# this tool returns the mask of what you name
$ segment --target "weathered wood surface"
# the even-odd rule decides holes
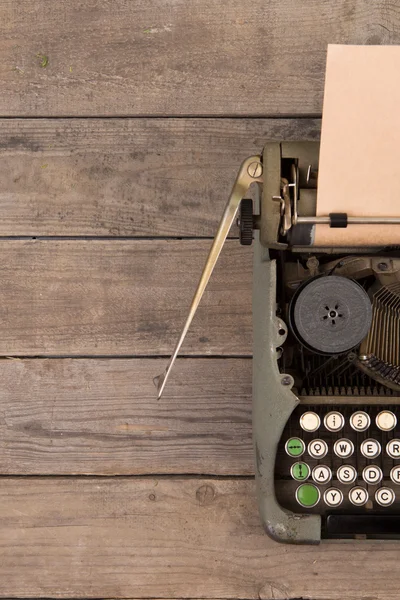
[[[329,542],[314,547],[279,545],[264,534],[257,512],[254,481],[242,480],[152,478],[2,478],[0,490],[0,594],[4,597],[111,598],[238,598],[257,599],[310,598],[314,600],[397,600],[400,581],[398,566],[398,542]]]
[[[339,0],[331,3],[318,0],[230,0],[222,4],[205,0],[190,2],[175,0],[96,1],[64,0],[52,3],[47,0],[4,0],[0,6],[0,115],[19,116],[98,116],[230,115],[253,116],[319,114],[321,110],[327,43],[364,44],[400,43],[400,17],[397,5],[383,0]]]
[[[183,474],[253,475],[253,454],[251,434],[251,359],[178,359],[164,396],[158,402],[152,380],[165,366],[165,359],[91,359],[15,359],[0,361],[0,474],[21,474],[54,475],[90,474],[99,475]]]
[[[11,119],[0,121],[0,236],[31,236],[214,236],[219,219],[241,162],[245,157],[261,152],[266,140],[299,139],[315,139],[319,136],[319,120],[257,119],[104,119],[76,120]]]
[[[230,240],[227,244],[182,352],[190,357],[179,359],[162,401],[156,402],[152,379],[163,367],[176,341],[210,244],[206,241],[97,240],[1,240],[0,356],[107,356],[115,358],[0,359],[0,597],[57,598],[167,598],[361,600],[398,600],[398,543],[327,543],[319,547],[278,546],[263,533],[257,512],[254,482],[246,477],[218,478],[253,474],[250,413],[251,362],[248,358],[251,352],[251,251]],[[224,3],[153,0],[80,1],[6,0],[0,4],[0,116],[22,117],[83,116],[91,119],[5,119],[0,121],[0,236],[181,237],[212,237],[241,159],[260,150],[268,139],[318,139],[320,121],[308,119],[225,118],[320,115],[327,43],[400,43],[400,9],[387,1],[341,0],[332,4],[315,0],[230,0]],[[106,478],[54,477],[60,475],[120,475]],[[47,475],[51,477],[15,477],[11,475]]]
[[[183,324],[210,246],[210,240],[110,240],[69,241],[12,240],[0,242],[1,267],[0,306],[0,356],[45,355],[110,355],[149,356],[170,355]],[[182,354],[197,355],[249,355],[251,351],[251,250],[240,246],[235,239],[226,244],[182,350]]]

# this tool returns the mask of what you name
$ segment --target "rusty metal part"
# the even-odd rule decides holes
[[[333,272],[337,275],[359,279],[374,275],[382,285],[386,285],[400,281],[400,259],[383,256],[350,256],[324,264],[320,271],[328,273]]]
[[[400,281],[381,287],[372,296],[372,323],[368,334],[360,347],[358,365],[362,370],[378,381],[395,390],[400,391]]]
[[[319,264],[318,269],[318,273],[339,275],[357,280],[374,275],[379,282],[383,285],[388,285],[400,281],[400,258],[393,258],[385,256],[359,256],[351,255],[344,258],[337,259],[324,264]],[[304,268],[300,262],[285,264],[285,279],[287,290],[293,290],[298,288],[298,286],[311,276],[316,274],[313,266],[314,262],[309,262],[313,257],[307,260],[307,268]]]
[[[281,224],[281,234],[285,236],[290,229],[292,225],[292,216],[291,207],[292,205],[290,195],[290,185],[288,179],[282,178],[281,182],[282,190],[283,212]]]
[[[298,167],[296,163],[292,163],[291,168],[291,178],[292,180],[291,184],[293,195],[293,213],[297,216],[298,210],[299,188],[299,171]]]

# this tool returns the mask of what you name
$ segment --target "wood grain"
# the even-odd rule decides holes
[[[179,335],[210,246],[210,240],[201,240],[69,241],[12,240],[0,242],[1,267],[0,308],[0,356],[72,355],[102,355],[157,356],[170,354]],[[182,350],[183,355],[249,355],[251,351],[251,249],[241,247],[237,241],[232,240],[227,242]]]
[[[184,474],[253,475],[253,452],[251,434],[251,359],[179,359],[161,401],[157,401],[153,378],[165,367],[165,360],[145,359],[94,360],[62,359],[0,360],[0,473],[5,474],[69,475],[76,474],[115,475],[162,474]]]
[[[258,116],[320,114],[321,108],[327,43],[364,44],[400,43],[400,15],[397,5],[383,0],[339,0],[334,3],[324,3],[319,0],[230,0],[222,4],[205,0],[186,2],[179,0],[138,0],[134,2],[98,0],[63,0],[56,3],[45,0],[3,0],[0,7],[0,115],[17,116],[98,116],[249,115]]]
[[[0,593],[3,597],[112,598],[189,598],[198,597],[262,599],[311,598],[315,600],[397,600],[400,582],[397,542],[326,542],[319,546],[288,546],[273,542],[263,532],[257,512],[254,481],[248,480],[149,478],[2,478],[0,490]]]
[[[0,171],[2,175],[0,191],[0,235],[9,236],[31,235],[36,236],[213,236],[241,162],[250,155],[261,152],[266,140],[318,139],[320,122],[316,120],[260,119],[90,119],[79,120],[4,119],[0,121]]]

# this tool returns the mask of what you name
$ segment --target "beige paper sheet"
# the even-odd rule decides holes
[[[400,46],[359,46],[329,45],[328,50],[322,125],[317,197],[317,215],[327,215],[332,212],[345,212],[350,216],[400,216]],[[315,245],[373,245],[400,244],[400,225],[350,225],[345,229],[332,229],[325,225],[317,225],[315,229]]]

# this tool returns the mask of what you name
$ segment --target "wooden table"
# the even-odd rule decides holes
[[[398,2],[358,0],[229,0],[220,3],[209,0],[3,0],[0,6],[0,331],[0,596],[18,598],[153,598],[367,600],[400,598],[399,542],[324,543],[319,547],[294,547],[273,543],[261,530],[255,499],[251,430],[251,249],[241,248],[235,238],[228,241],[162,401],[156,401],[152,378],[163,370],[177,337],[226,198],[241,160],[262,148],[267,139],[318,139],[327,43],[383,44],[400,42],[400,6]]]

